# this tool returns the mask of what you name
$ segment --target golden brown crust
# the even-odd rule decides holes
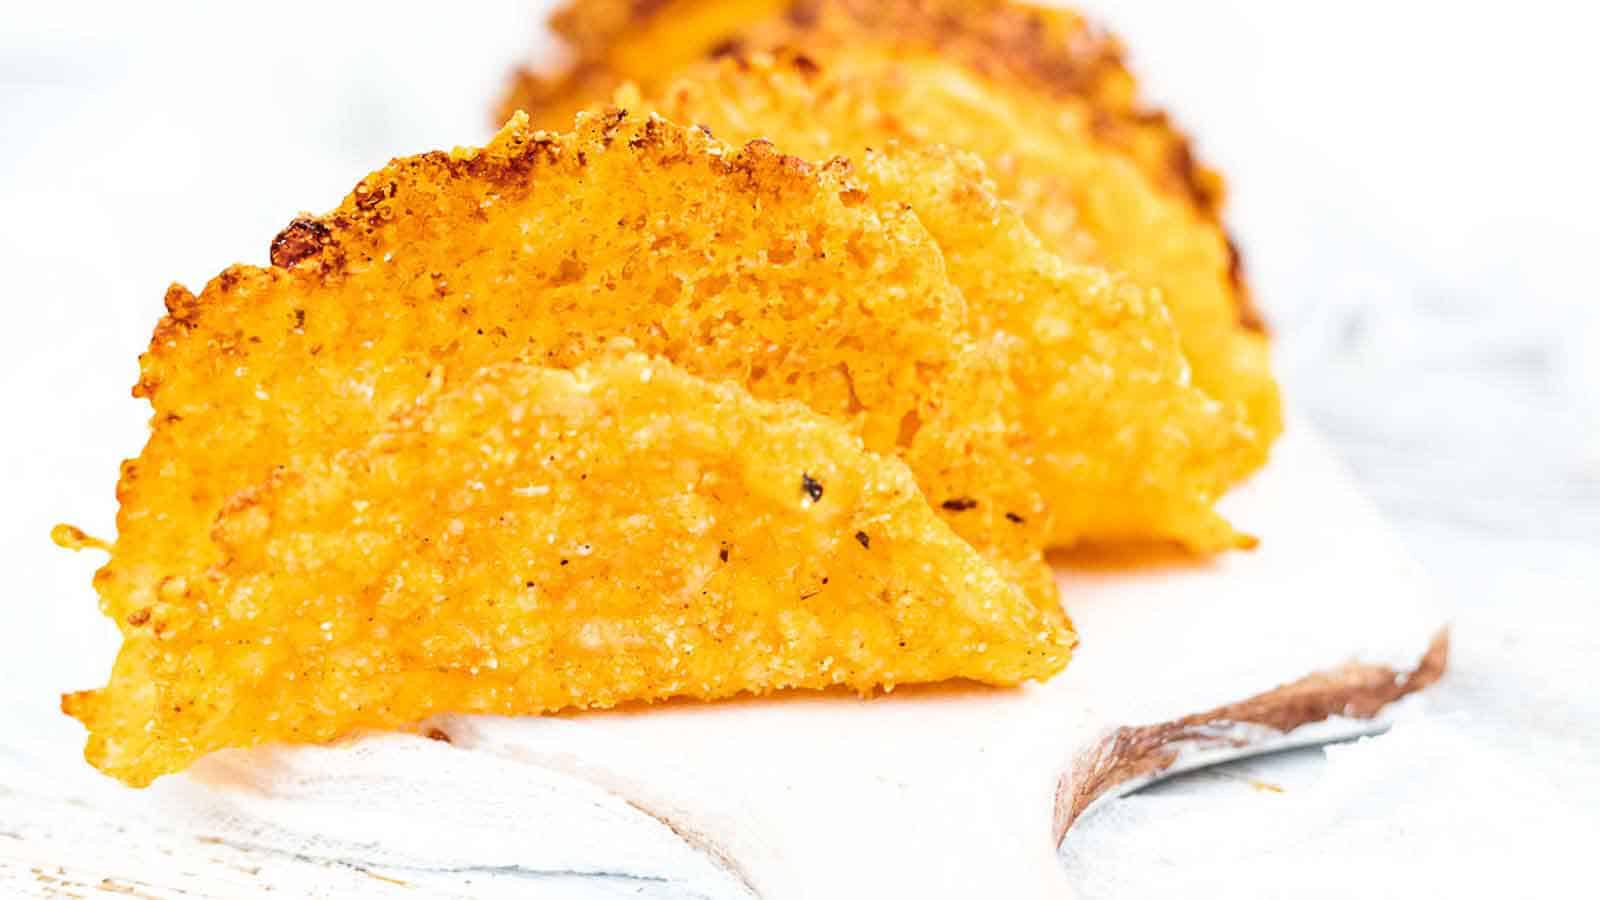
[[[328,215],[299,217],[273,240],[271,267],[233,265],[197,295],[174,285],[146,353],[135,392],[154,406],[151,440],[118,481],[118,539],[112,560],[95,578],[107,614],[124,624],[135,611],[146,630],[166,628],[165,599],[186,597],[185,574],[221,561],[207,530],[233,497],[280,467],[338,451],[429,390],[432,379],[529,356],[558,368],[582,363],[607,338],[627,338],[707,379],[741,382],[763,400],[797,399],[853,428],[875,452],[905,457],[935,501],[969,495],[1017,516],[986,535],[978,518],[941,509],[937,513],[986,552],[1063,628],[1058,596],[1038,551],[1051,520],[1032,479],[1007,448],[1012,423],[1001,415],[1005,347],[971,340],[967,305],[944,271],[937,244],[909,211],[868,196],[843,163],[813,165],[760,142],[730,150],[700,130],[611,111],[584,117],[576,133],[552,134],[515,121],[485,148],[400,158],[365,179]]]
[[[270,244],[269,257],[272,265],[282,268],[291,268],[303,259],[317,254],[331,242],[331,236],[327,227],[322,223],[310,218],[297,218],[276,235]]]
[[[1138,160],[1163,187],[1182,196],[1208,221],[1218,221],[1224,196],[1221,176],[1199,163],[1188,137],[1176,127],[1167,113],[1145,107],[1138,97],[1136,81],[1126,64],[1124,45],[1119,39],[1080,14],[1067,9],[1039,7],[1007,0],[895,0],[836,0],[860,25],[903,41],[920,42],[991,77],[1003,76],[1063,100],[1080,98],[1090,105],[1097,133]],[[820,17],[829,0],[805,0]]]
[[[907,203],[940,245],[951,279],[966,298],[982,334],[1005,334],[1022,343],[1013,365],[1031,444],[1025,454],[1054,515],[1053,545],[1071,545],[1081,541],[1174,540],[1201,554],[1251,545],[1211,510],[1217,496],[1253,469],[1265,450],[1239,411],[1218,401],[1196,383],[1200,357],[1186,357],[1164,297],[1092,267],[1067,265],[1059,254],[1086,217],[1054,217],[1065,208],[1101,210],[1149,203],[1150,188],[1128,167],[1085,164],[1098,153],[1075,140],[1051,142],[1052,131],[1036,127],[1038,104],[1021,106],[948,60],[918,54],[914,58],[862,48],[851,54],[747,54],[693,66],[653,97],[628,97],[625,102],[681,122],[697,122],[734,143],[765,135],[809,159],[849,156],[872,196]],[[1181,210],[1177,221],[1149,218],[1131,241],[1185,247],[1180,263],[1210,252],[1214,315],[1231,329],[1225,283],[1226,251],[1212,232]],[[1132,193],[1080,191],[1089,182],[1125,185]],[[967,515],[1002,515],[981,507]]]
[[[986,77],[1031,90],[1060,103],[1085,107],[1095,139],[1135,162],[1157,188],[1180,199],[1204,222],[1218,230],[1232,258],[1228,273],[1238,326],[1260,337],[1267,335],[1266,323],[1253,301],[1238,247],[1221,223],[1225,192],[1221,175],[1198,161],[1191,142],[1166,113],[1148,108],[1140,99],[1120,41],[1076,12],[999,0],[798,0],[778,13],[772,0],[604,0],[569,5],[556,13],[551,25],[573,50],[576,60],[564,71],[546,74],[519,68],[496,110],[497,122],[521,108],[546,127],[565,128],[576,110],[606,99],[629,79],[651,89],[695,59],[763,49],[799,48],[833,47],[846,52],[866,39],[925,49],[955,59]],[[681,35],[672,30],[678,20],[698,16],[699,24]]]
[[[1121,90],[1113,82],[1127,75],[1120,41],[1073,11],[993,0],[799,0],[790,3],[772,23],[796,29],[795,37],[846,24],[867,28],[957,54],[982,69],[1022,75],[1061,95],[1109,96]],[[629,33],[643,31],[688,8],[715,5],[727,8],[731,19],[745,18],[744,26],[762,25],[757,20],[770,4],[730,2],[711,4],[701,0],[593,0],[564,7],[551,16],[550,27],[585,59],[603,59],[606,49]],[[739,40],[734,33],[721,38]]]
[[[578,171],[586,166],[588,154],[609,148],[621,132],[626,132],[628,150],[664,166],[686,161],[692,156],[708,156],[713,173],[738,182],[740,191],[779,196],[790,191],[847,190],[848,167],[841,163],[830,168],[779,152],[769,141],[757,140],[724,154],[705,131],[697,141],[692,133],[658,118],[649,118],[625,129],[629,111],[613,107],[598,112],[591,123],[575,136],[533,130],[514,121],[482,151],[450,153],[435,151],[401,159],[361,180],[338,209],[324,216],[299,215],[270,241],[270,260],[276,269],[292,269],[312,259],[325,278],[334,274],[347,261],[343,246],[346,236],[358,236],[364,244],[378,244],[377,233],[396,216],[411,214],[411,208],[396,209],[392,202],[400,194],[405,205],[420,201],[432,185],[469,181],[485,182],[513,193],[524,192],[541,166],[557,164],[570,155]],[[242,274],[257,275],[248,267],[236,267]],[[232,280],[230,268],[218,281]]]
[[[1009,78],[1061,99],[1080,98],[1092,106],[1098,134],[1138,160],[1162,186],[1186,198],[1200,215],[1217,222],[1224,197],[1220,175],[1198,162],[1189,139],[1163,111],[1149,109],[1138,99],[1135,79],[1126,65],[1122,42],[1075,11],[994,0],[796,0],[773,22],[760,19],[768,4],[725,2],[730,20],[752,15],[740,25],[750,34],[726,33],[700,49],[706,56],[789,43],[801,48],[820,40],[857,40],[862,32],[928,48],[960,60],[985,76]],[[572,99],[587,93],[591,103],[637,72],[606,75],[609,45],[651,28],[688,7],[713,5],[701,0],[605,0],[572,4],[552,15],[551,26],[578,54],[573,67],[550,78],[524,68],[517,70],[496,112],[497,123],[519,108],[535,113],[553,106],[564,116],[582,105]]]
[[[795,154],[818,159],[840,154],[859,158],[864,149],[886,147],[891,140],[922,147],[944,145],[973,153],[985,162],[991,190],[1017,210],[1045,247],[1071,261],[1128,274],[1136,283],[1158,289],[1180,335],[1195,384],[1243,418],[1254,429],[1257,451],[1239,475],[1257,468],[1280,429],[1279,404],[1262,337],[1247,327],[1260,318],[1241,304],[1239,258],[1220,227],[1199,218],[1185,202],[1159,189],[1136,165],[1094,135],[1092,123],[1069,106],[974,74],[969,67],[944,56],[882,43],[849,48],[739,52],[721,60],[688,65],[655,89],[630,88],[617,92],[617,103],[654,109],[677,121],[701,123],[731,142],[767,135]]]
[[[1243,253],[1232,234],[1224,231],[1229,257],[1229,280],[1234,290],[1235,302],[1239,325],[1247,331],[1264,337],[1269,335],[1269,326],[1255,301],[1254,294],[1249,284]]]
[[[813,27],[841,11],[858,27],[896,36],[897,40],[921,44],[962,60],[984,74],[1003,73],[1026,80],[1059,96],[1109,97],[1113,83],[1127,75],[1119,40],[1071,10],[1049,9],[998,0],[977,3],[946,0],[809,0],[792,6],[789,19],[800,27]]]

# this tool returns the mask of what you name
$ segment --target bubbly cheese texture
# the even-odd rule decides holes
[[[189,592],[242,552],[220,532],[240,498],[281,473],[308,472],[365,441],[443,384],[454,384],[487,366],[521,361],[563,370],[584,363],[622,340],[708,380],[732,382],[761,400],[794,400],[858,437],[868,451],[907,462],[927,501],[1011,583],[1020,585],[1035,613],[1058,635],[1070,631],[1042,550],[1051,520],[1029,470],[1011,450],[1025,424],[1006,415],[1014,406],[1008,342],[979,336],[965,298],[951,282],[939,246],[908,208],[872,196],[844,163],[816,167],[759,142],[733,151],[696,129],[614,111],[582,117],[574,134],[536,133],[519,117],[484,148],[400,159],[363,180],[334,213],[297,219],[272,242],[272,267],[234,266],[196,295],[173,286],[134,390],[154,406],[150,440],[119,480],[118,538],[96,580],[103,608],[130,638],[167,641],[177,610],[221,612]],[[126,696],[155,697],[157,682],[138,687],[137,669],[122,679]],[[89,718],[97,701],[78,697],[67,707]],[[215,648],[207,643],[186,654],[196,666]],[[968,503],[1012,515],[970,516]]]
[[[798,49],[807,67],[820,65],[827,87],[815,117],[786,129],[779,145],[804,157],[811,147],[873,146],[890,137],[948,144],[973,152],[987,163],[1001,197],[1014,204],[1045,243],[1073,260],[1105,266],[1161,291],[1178,328],[1197,385],[1237,412],[1254,432],[1250,471],[1260,466],[1281,429],[1281,404],[1261,319],[1249,297],[1239,257],[1219,219],[1224,190],[1220,177],[1197,163],[1186,139],[1161,113],[1143,108],[1117,42],[1075,13],[1001,0],[799,0],[777,11],[763,0],[668,0],[647,4],[604,0],[569,5],[552,22],[573,50],[575,64],[555,76],[523,73],[503,103],[556,123],[631,79],[650,98],[707,55],[743,55],[757,50]]]
[[[273,243],[273,268],[233,267],[196,296],[175,287],[143,363],[139,392],[154,405],[153,433],[141,456],[123,471],[116,551],[99,580],[109,613],[119,617],[150,603],[167,575],[220,560],[204,536],[217,510],[236,492],[281,466],[331,452],[413,401],[434,375],[450,376],[521,356],[561,368],[581,362],[614,338],[627,338],[701,376],[734,380],[764,399],[794,399],[851,425],[873,451],[901,455],[930,499],[969,498],[1016,516],[1001,527],[939,507],[959,532],[997,560],[1047,608],[1060,605],[1041,553],[1049,516],[1026,465],[1008,449],[1023,425],[1005,417],[1007,346],[975,338],[966,299],[950,281],[937,244],[909,209],[873,198],[843,165],[817,167],[760,143],[732,151],[698,130],[615,111],[584,117],[576,134],[535,133],[519,118],[482,149],[402,158],[364,180],[335,212],[294,222]]]
[[[1242,415],[1193,384],[1180,340],[1159,294],[1099,268],[1068,264],[1039,241],[1015,210],[999,200],[980,160],[942,145],[898,143],[892,130],[879,124],[890,113],[808,63],[759,57],[708,65],[669,86],[651,106],[674,120],[699,123],[738,141],[760,135],[817,158],[840,152],[854,156],[871,195],[908,205],[939,243],[953,281],[966,297],[980,334],[1018,343],[1009,360],[1026,441],[1015,448],[1028,460],[1052,513],[1051,543],[1174,540],[1202,553],[1251,544],[1212,510],[1217,497],[1256,465],[1257,437]],[[971,514],[1001,516],[1004,512],[975,508]]]
[[[759,402],[738,385],[703,381],[659,358],[630,353],[563,370],[509,362],[439,384],[361,446],[280,469],[225,504],[210,534],[222,561],[167,582],[156,602],[131,618],[108,688],[67,696],[64,707],[90,727],[89,760],[110,774],[141,786],[211,750],[270,742],[326,741],[361,729],[405,728],[442,712],[524,714],[680,697],[710,699],[789,688],[874,688],[960,677],[1003,686],[1052,675],[1067,661],[1073,638],[947,526],[928,504],[904,463],[866,451],[858,435],[799,404]]]
[[[628,81],[657,87],[679,67],[706,58],[785,44],[808,48],[889,38],[901,44],[932,47],[979,70],[1013,79],[1056,96],[1078,98],[1093,105],[1106,128],[1156,175],[1205,207],[1221,200],[1219,179],[1193,161],[1184,138],[1160,115],[1140,107],[1136,83],[1123,61],[1123,50],[1116,38],[1073,10],[1005,0],[649,0],[583,0],[558,7],[548,22],[567,50],[570,61],[557,69],[527,67],[515,71],[493,118],[499,124],[519,109],[529,111],[540,125],[563,128],[573,115]]]

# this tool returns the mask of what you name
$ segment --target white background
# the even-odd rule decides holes
[[[1600,153],[1593,15],[1570,3],[1205,3],[1102,0],[1092,5],[1129,43],[1135,66],[1231,178],[1232,216],[1279,340],[1278,359],[1292,399],[1329,435],[1432,573],[1457,620],[1457,669],[1423,717],[1374,742],[1206,775],[1124,802],[1076,831],[1064,856],[1090,895],[1131,896],[1189,886],[1242,895],[1517,891],[1534,872],[1546,887],[1580,872],[1578,835],[1599,831],[1600,671],[1600,292],[1594,275],[1600,241]],[[394,155],[483,140],[490,128],[486,110],[509,63],[540,47],[538,2],[508,1],[412,4],[0,3],[0,271],[5,277],[0,376],[7,415],[0,432],[0,562],[9,576],[0,605],[0,700],[10,721],[47,721],[58,687],[99,684],[115,631],[83,632],[93,558],[54,550],[46,535],[57,520],[112,534],[116,462],[139,451],[148,407],[127,397],[168,281],[199,287],[230,261],[265,262],[267,242],[297,211],[331,208],[362,174]],[[13,672],[10,660],[39,659],[38,647],[54,648],[41,667]]]

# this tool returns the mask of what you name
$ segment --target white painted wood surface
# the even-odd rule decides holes
[[[1278,337],[1278,361],[1293,397],[1353,469],[1411,553],[1425,565],[1456,628],[1452,675],[1430,692],[1421,724],[1358,748],[1373,764],[1353,776],[1311,754],[1253,762],[1150,791],[1082,820],[1062,853],[1069,879],[1084,898],[1204,894],[1281,897],[1296,872],[1298,896],[1560,895],[1587,876],[1588,835],[1600,830],[1599,694],[1592,674],[1600,639],[1600,320],[1591,263],[1600,236],[1597,126],[1586,110],[1600,64],[1588,48],[1596,11],[1557,0],[1527,0],[1509,17],[1501,9],[1424,0],[1400,5],[1359,0],[1329,11],[1259,0],[1177,5],[1161,0],[1090,2],[1128,38],[1135,64],[1231,177],[1233,215]],[[31,3],[0,15],[0,270],[6,273],[7,321],[0,333],[0,391],[10,415],[0,426],[0,613],[0,860],[24,893],[177,895],[177,875],[231,897],[315,889],[327,896],[493,895],[676,896],[660,883],[548,875],[488,882],[469,872],[408,873],[408,888],[350,867],[178,837],[172,822],[106,823],[122,793],[76,764],[77,726],[54,712],[57,691],[99,683],[116,640],[86,589],[94,559],[58,553],[45,536],[56,520],[110,534],[115,461],[138,451],[146,409],[125,396],[168,280],[200,285],[228,260],[264,260],[266,240],[298,210],[330,207],[355,179],[394,153],[476,140],[486,133],[480,103],[533,34],[539,0],[466,0],[449,6],[278,1],[269,13],[234,4]],[[409,824],[424,835],[450,821],[417,814]],[[1334,790],[1340,803],[1299,801]]]
[[[531,881],[597,897],[618,889],[665,897],[791,898],[869,896],[1055,898],[1072,894],[1055,852],[1059,792],[1081,776],[1074,768],[1114,728],[1162,723],[1245,699],[1304,676],[1355,661],[1412,671],[1443,622],[1418,571],[1307,426],[1296,421],[1266,471],[1227,502],[1235,521],[1263,537],[1261,549],[1205,564],[1179,562],[1131,567],[1068,560],[1058,576],[1084,645],[1067,672],[1047,684],[1006,691],[957,686],[905,689],[872,700],[807,694],[719,704],[672,704],[637,712],[522,719],[447,717],[436,723],[451,743],[410,736],[375,736],[328,748],[281,748],[221,754],[142,793],[116,786],[78,762],[78,729],[47,726],[8,735],[0,762],[0,789],[8,792],[7,839],[0,839],[0,884],[36,890],[65,883],[131,887],[158,895],[230,895],[245,890],[384,895],[404,884],[414,896],[516,893]],[[1234,746],[1210,746],[1210,759],[1282,744],[1369,733],[1373,723],[1338,717],[1287,733],[1246,723],[1217,724]]]

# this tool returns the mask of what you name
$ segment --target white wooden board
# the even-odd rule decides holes
[[[1263,538],[1259,550],[1209,563],[1061,559],[1059,583],[1084,644],[1066,672],[1047,684],[1006,691],[960,686],[907,689],[866,701],[843,695],[810,695],[555,718],[444,717],[435,723],[437,738],[380,734],[334,746],[219,754],[141,793],[113,784],[79,762],[79,730],[58,724],[0,740],[0,886],[40,893],[106,890],[160,896],[212,895],[666,897],[1071,897],[1054,845],[1080,811],[1163,773],[1278,747],[1367,733],[1382,727],[1386,704],[1436,677],[1443,664],[1442,625],[1420,575],[1314,434],[1295,421],[1267,470],[1225,504],[1235,521]]]

